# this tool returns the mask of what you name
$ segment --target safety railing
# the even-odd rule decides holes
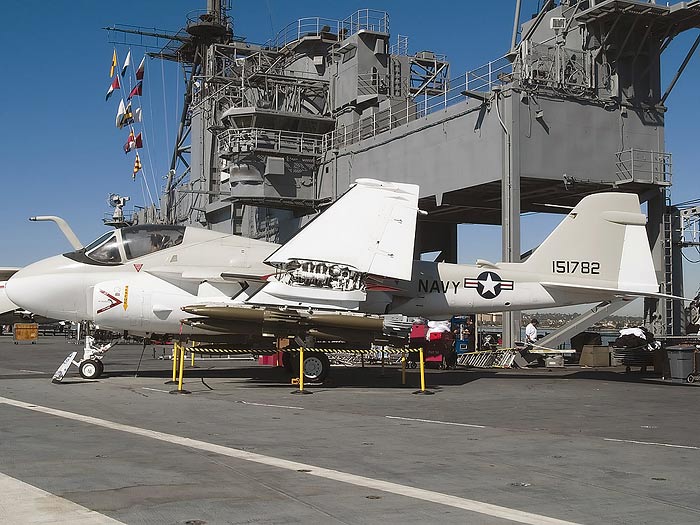
[[[486,92],[491,91],[494,86],[501,85],[507,81],[507,76],[512,73],[512,65],[510,61],[506,56],[502,56],[479,67],[469,71],[464,76],[464,84],[455,87],[453,90],[463,88],[462,91],[467,90]]]
[[[388,34],[389,28],[389,17],[387,12],[368,9],[359,10],[343,20],[337,20],[317,17],[303,18],[286,26],[273,38],[265,43],[265,47],[280,49],[304,37],[330,35],[336,35],[339,41],[362,30],[366,30]]]
[[[226,25],[231,23],[231,18],[221,13],[211,12],[205,9],[199,9],[190,11],[186,14],[186,18],[188,26],[204,22],[213,23],[218,23],[222,25]]]
[[[282,154],[311,155],[321,155],[324,136],[320,134],[307,133],[257,128],[226,129],[218,135],[218,154],[223,156],[257,150],[264,150],[276,152]]]
[[[512,65],[506,57],[502,57],[496,60],[468,72],[454,80],[444,82],[442,94],[431,94],[425,92],[406,100],[405,104],[395,104],[386,109],[363,118],[348,126],[341,126],[325,135],[323,146],[324,150],[342,148],[398,127],[466,100],[468,90],[487,93],[492,91],[494,86],[501,85],[507,82],[512,71]]]
[[[343,29],[347,32],[346,37],[362,30],[366,30],[375,32],[389,34],[389,14],[383,11],[368,9],[361,9],[352,14],[341,22]]]
[[[323,136],[323,151],[342,148],[404,125],[409,122],[419,117],[415,103],[407,99],[406,104],[401,107],[395,106],[372,114],[348,126],[341,126]]]
[[[634,182],[654,184],[667,186],[671,185],[672,173],[671,154],[669,153],[635,149],[633,148],[616,153],[616,171],[617,183],[621,184]]]
[[[408,36],[403,35],[399,34],[395,43],[390,45],[390,55],[404,56],[408,54]]]
[[[367,95],[371,95],[386,94],[388,90],[386,79],[384,76],[380,76],[376,71],[359,74],[357,78],[358,82],[357,91],[358,96]]]

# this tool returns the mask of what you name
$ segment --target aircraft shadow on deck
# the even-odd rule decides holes
[[[446,370],[426,370],[426,389],[435,391],[448,386],[458,386],[484,379],[494,379],[511,381],[526,380],[560,381],[571,380],[588,380],[648,384],[684,385],[663,380],[651,372],[644,373],[636,372],[625,373],[620,371],[587,369],[583,370],[569,370],[539,368],[516,370],[469,369]],[[311,388],[325,387],[350,388],[409,388],[414,390],[421,384],[418,370],[407,370],[406,386],[401,384],[401,369],[387,367],[382,374],[381,368],[373,366],[364,368],[342,368],[334,367],[330,377],[322,383],[305,383]],[[293,376],[281,368],[253,366],[246,367],[226,368],[197,367],[185,369],[184,384],[210,379],[246,380],[243,382],[235,381],[240,386],[280,387],[287,388],[295,386],[291,384]],[[147,378],[161,378],[165,381],[172,377],[169,370],[139,370],[136,377]],[[103,379],[121,377],[134,377],[136,370],[106,370]]]

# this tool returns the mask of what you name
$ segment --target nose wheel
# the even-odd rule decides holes
[[[100,360],[96,359],[87,359],[82,361],[79,365],[79,372],[81,376],[85,379],[95,379],[99,378],[102,374],[104,370],[104,365]]]

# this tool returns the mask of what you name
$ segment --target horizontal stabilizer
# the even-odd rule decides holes
[[[280,269],[284,269],[300,261],[313,261],[343,265],[357,272],[407,280],[411,279],[419,187],[415,185],[376,181],[371,179],[358,179],[354,185],[334,203],[304,227],[289,241],[267,258],[265,262]]]

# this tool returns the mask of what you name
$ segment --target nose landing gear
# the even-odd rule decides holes
[[[107,351],[118,342],[117,338],[105,344],[99,344],[93,335],[86,335],[82,358],[78,363],[74,360],[78,352],[74,352],[66,358],[54,375],[51,381],[57,383],[62,381],[71,364],[77,366],[80,376],[85,379],[97,379],[104,373],[104,366],[102,362],[102,358]]]

